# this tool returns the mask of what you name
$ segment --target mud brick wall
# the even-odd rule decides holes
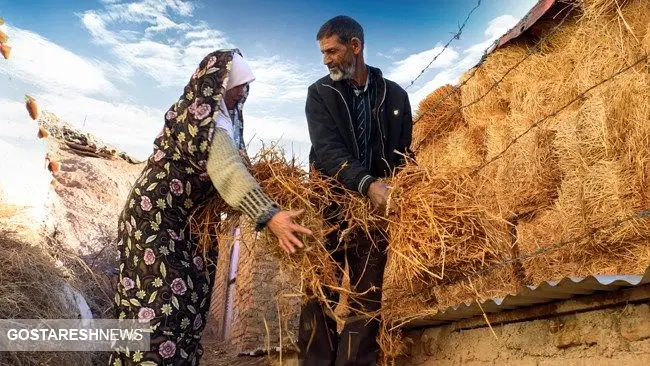
[[[224,338],[224,321],[226,312],[228,275],[230,270],[232,241],[220,243],[220,254],[211,304],[211,317],[205,337],[215,337],[233,346],[237,352],[247,352],[264,349],[269,345],[273,347],[280,345],[280,330],[282,334],[282,342],[285,346],[291,343],[291,339],[295,340],[298,321],[299,297],[289,296],[292,292],[291,276],[281,271],[279,264],[260,243],[256,242],[252,234],[245,232],[239,246],[239,253],[232,315],[229,334]],[[278,316],[278,310],[282,315]]]

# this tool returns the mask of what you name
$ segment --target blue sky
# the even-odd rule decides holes
[[[304,102],[308,85],[325,74],[314,35],[322,23],[335,15],[344,14],[352,16],[363,25],[366,35],[366,63],[382,68],[385,76],[405,86],[412,80],[456,30],[469,11],[476,5],[477,0],[435,1],[256,1],[106,0],[30,1],[0,0],[0,14],[7,23],[1,28],[9,35],[14,57],[8,61],[0,60],[0,107],[4,112],[0,119],[7,126],[20,126],[27,117],[22,102],[25,93],[35,96],[42,107],[141,158],[146,158],[151,151],[151,141],[163,124],[163,112],[176,100],[200,59],[212,50],[225,47],[239,47],[250,62],[257,79],[251,86],[251,94],[245,108],[245,135],[251,142],[251,154],[260,146],[260,141],[282,140],[282,145],[306,160],[309,144],[304,113]],[[496,38],[513,26],[534,4],[536,0],[483,0],[462,34],[414,86],[408,89],[414,110],[422,98],[442,84],[456,82],[461,74],[476,63],[485,48]],[[0,140],[16,144],[26,137],[20,128],[5,128],[0,131]]]

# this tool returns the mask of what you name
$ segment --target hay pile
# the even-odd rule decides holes
[[[215,198],[197,212],[192,220],[191,230],[199,239],[199,244],[204,248],[213,244],[217,240],[231,240],[229,227],[241,226],[242,241],[248,245],[260,245],[266,248],[275,260],[280,261],[281,271],[288,273],[290,278],[296,279],[296,283],[290,293],[282,293],[279,297],[300,297],[304,299],[314,296],[324,300],[326,299],[323,288],[339,292],[343,299],[352,293],[347,285],[340,283],[342,268],[331,259],[325,244],[326,236],[339,228],[338,224],[344,220],[349,224],[340,235],[338,246],[342,248],[348,235],[357,230],[369,231],[379,225],[386,226],[385,220],[372,210],[369,202],[354,192],[345,191],[334,179],[322,175],[315,171],[309,172],[305,171],[296,160],[288,160],[284,151],[272,146],[263,148],[252,160],[249,169],[266,193],[285,210],[304,210],[303,214],[295,221],[299,224],[307,227],[315,234],[311,236],[298,236],[307,247],[290,256],[279,247],[276,237],[266,229],[257,235],[250,220],[226,205],[220,198]],[[346,313],[345,305],[337,309],[338,302],[326,301],[327,305],[333,313],[343,317]],[[278,303],[287,303],[286,299],[277,298]]]
[[[385,311],[391,321],[400,321],[399,315],[433,307],[441,308],[459,302],[506,294],[515,290],[523,283],[537,283],[570,275],[642,273],[650,263],[650,222],[646,219],[628,220],[631,215],[650,208],[650,71],[645,57],[650,50],[650,2],[638,0],[619,2],[600,0],[583,0],[577,10],[569,12],[565,9],[554,19],[544,19],[525,36],[490,54],[483,63],[463,76],[458,87],[443,86],[420,104],[421,116],[414,129],[418,165],[411,166],[394,178],[393,184],[398,188],[399,218],[391,223],[391,261],[387,281],[402,284],[399,297],[413,293],[413,283],[428,283],[434,289],[431,298],[424,299],[421,292],[412,311],[388,307]],[[634,67],[595,88],[590,88],[635,63]],[[450,116],[447,124],[431,116]],[[498,267],[493,264],[510,259],[508,266]]]
[[[0,313],[0,319],[75,319],[79,317],[78,310],[63,293],[63,289],[67,282],[77,286],[82,285],[80,278],[76,278],[63,267],[57,266],[55,259],[46,248],[30,244],[19,238],[16,232],[0,230],[0,291],[2,295]],[[41,352],[0,352],[0,365],[19,365],[50,364],[55,365],[68,364],[89,365],[107,362],[107,353],[55,352],[51,353]]]
[[[413,137],[418,160],[393,179],[399,215],[390,226],[391,243],[383,312],[386,328],[380,337],[385,360],[404,354],[405,347],[394,327],[416,317],[434,313],[451,305],[514,293],[523,285],[581,275],[643,273],[650,263],[650,219],[629,217],[650,208],[650,73],[647,58],[650,48],[650,1],[581,0],[577,9],[556,10],[518,39],[490,54],[482,64],[463,75],[459,86],[442,86],[421,103]],[[602,82],[626,68],[630,68],[608,81]]]

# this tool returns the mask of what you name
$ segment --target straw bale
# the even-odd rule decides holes
[[[650,12],[650,3],[643,0],[631,0],[626,3],[617,14],[615,21],[622,32],[627,32],[637,40],[640,41],[647,37],[650,27],[648,20]]]
[[[509,294],[514,294],[524,285],[524,274],[519,264],[514,263],[501,266],[496,266],[488,271],[442,285],[432,285],[423,281],[417,281],[410,283],[406,282],[391,274],[385,278],[385,293],[383,301],[382,318],[388,325],[393,326],[405,323],[415,319],[422,318],[461,304],[477,301],[483,302],[496,297],[503,297]]]
[[[524,133],[528,129],[526,119],[513,114],[500,124],[488,124],[486,136],[487,156],[487,161],[506,151],[501,157],[485,167],[482,173],[489,182],[485,190],[476,193],[480,203],[496,212],[500,212],[508,219],[524,215],[529,215],[550,206],[557,196],[557,192],[562,176],[557,164],[558,158],[556,153],[553,149],[554,131],[544,128],[538,128],[523,136],[513,145],[509,149],[505,150],[514,139]]]
[[[422,146],[417,155],[417,163],[422,166],[441,175],[452,174],[459,171],[464,171],[479,166],[484,160],[486,152],[485,141],[485,128],[471,128],[463,126],[454,131],[448,135]]]
[[[645,36],[642,39],[641,46],[644,52],[649,53],[650,53],[650,22],[646,22],[648,28],[647,28]]]
[[[516,116],[517,123],[530,125],[546,117],[553,111],[563,106],[578,95],[579,91],[573,80],[574,67],[571,62],[567,62],[554,54],[543,55],[539,54],[533,54],[523,62],[519,71],[512,73],[513,86],[509,101],[511,115]],[[549,128],[557,123],[557,119],[552,118],[544,123]]]
[[[512,90],[512,73],[502,79],[503,75],[518,62],[525,57],[528,51],[524,46],[516,44],[506,48],[494,51],[481,65],[465,73],[461,78],[461,100],[464,107],[462,112],[465,120],[470,127],[483,127],[490,122],[502,120],[509,112],[510,96]],[[498,86],[494,87],[496,82],[500,82]]]
[[[536,24],[527,35],[490,54],[481,65],[461,76],[460,94],[466,126],[455,129],[434,142],[429,141],[417,154],[418,167],[409,167],[393,179],[398,220],[389,224],[391,261],[386,277],[386,287],[384,317],[392,322],[433,311],[465,301],[503,295],[525,284],[593,274],[638,274],[650,265],[650,220],[641,218],[630,220],[631,215],[650,208],[650,76],[647,62],[599,86],[567,107],[582,92],[650,53],[650,2],[641,0],[581,0],[582,9],[570,15],[558,29],[554,29],[560,18],[546,19]],[[395,356],[398,351],[404,351],[399,332],[384,330],[380,338],[387,355]],[[476,174],[468,178],[465,173],[496,156],[501,156]],[[476,237],[487,239],[478,244],[462,235],[471,227]],[[412,304],[406,309],[398,309],[396,299],[408,299]],[[495,263],[509,258],[519,258],[493,270]],[[508,236],[510,225],[516,225],[515,242]],[[510,220],[500,228],[495,218]],[[470,130],[475,144],[467,144]],[[545,42],[537,48],[534,43],[543,38]],[[530,129],[517,143],[512,141]],[[463,247],[462,256],[454,251]],[[521,61],[516,69],[507,71]]]
[[[496,297],[502,297],[515,294],[520,290],[524,283],[523,272],[518,264],[509,264],[501,266],[493,267],[485,273],[469,276],[465,279],[443,286],[436,286],[434,290],[438,303],[439,309],[444,309],[466,303],[466,304],[477,301],[483,302]]]
[[[577,22],[579,18],[573,13],[568,15],[566,19],[563,17],[567,14],[559,14],[559,19],[564,19],[564,21],[562,25],[558,27],[558,21],[557,17],[542,20],[531,27],[530,31],[535,33],[534,41],[536,45],[541,39],[545,40],[539,46],[539,54],[543,55],[552,54],[557,54],[566,49],[573,38],[574,38],[579,26]]]
[[[590,231],[594,228],[610,225],[616,220],[623,220],[635,214],[641,210],[649,208],[645,205],[639,188],[635,181],[635,173],[618,162],[608,161],[602,161],[582,171],[575,172],[565,178],[562,184],[556,208],[566,215],[565,226],[572,231],[573,237],[577,237]],[[621,241],[635,238],[639,235],[645,236],[650,233],[650,224],[645,219],[638,222],[631,221],[621,225],[617,228],[609,229],[595,237],[602,245],[615,244]]]
[[[433,311],[437,311],[437,300],[433,291],[433,286],[425,281],[420,280],[406,281],[397,275],[394,267],[401,264],[399,258],[396,253],[389,251],[387,263],[384,278],[382,293],[382,320],[388,324],[393,324],[410,317],[417,316]]]
[[[620,76],[602,89],[600,93],[589,98],[575,111],[567,116],[568,123],[558,124],[555,148],[558,152],[560,169],[565,173],[582,171],[602,161],[617,161],[627,173],[626,180],[631,180],[631,186],[644,202],[644,206],[648,206],[648,165],[650,161],[650,126],[647,122],[650,118],[650,85],[648,77],[635,72]]]
[[[650,107],[650,73],[645,68],[645,73],[636,71],[623,75],[616,79],[603,92],[603,99],[607,101],[605,104],[606,122],[599,131],[604,134],[609,156],[622,162],[625,167],[634,173],[634,184],[640,191],[646,207],[650,205],[650,177],[649,173],[650,155]]]
[[[647,251],[650,246],[650,222],[646,219],[629,219],[641,210],[650,208],[644,201],[636,181],[635,171],[625,168],[620,162],[600,161],[584,170],[567,175],[562,183],[558,200],[554,208],[527,222],[521,222],[517,227],[518,245],[523,255],[538,254],[524,261],[527,278],[536,283],[542,281],[574,275],[641,273],[649,264],[647,260]],[[554,247],[559,243],[564,243],[560,249],[546,250]]]
[[[578,5],[583,12],[583,16],[585,20],[594,21],[605,21],[613,18],[617,16],[617,9],[625,8],[631,4],[641,0],[578,0]]]
[[[650,19],[650,7],[646,1],[635,0],[626,2],[627,6],[621,8],[619,12],[615,12],[612,18],[590,17],[590,10],[585,8],[585,13],[578,23],[579,27],[566,48],[560,54],[565,61],[573,63],[576,71],[573,76],[580,89],[584,89],[607,76],[632,63],[648,52],[642,46],[644,38],[647,36]]]
[[[621,241],[613,245],[599,245],[598,238],[586,236],[581,240],[576,241],[572,228],[567,226],[565,222],[568,218],[565,213],[552,209],[527,222],[520,222],[517,228],[518,245],[526,256],[522,261],[526,276],[526,281],[532,284],[537,285],[546,281],[556,281],[568,276],[609,275],[626,274],[637,275],[644,272],[650,264],[650,236],[640,236]]]
[[[436,90],[420,102],[417,113],[414,119],[418,121],[413,127],[413,146],[418,146],[430,143],[444,137],[461,126],[465,125],[462,114],[459,109],[461,105],[460,96],[460,91],[456,88],[450,85],[444,85]]]
[[[435,176],[431,170],[417,166],[409,166],[393,179],[395,217],[400,219],[389,221],[390,249],[395,254],[393,274],[406,281],[418,279],[435,282],[450,277],[461,276],[507,256],[510,250],[511,238],[508,227],[508,222],[478,206],[471,193],[484,182],[472,180],[461,174],[447,177]]]

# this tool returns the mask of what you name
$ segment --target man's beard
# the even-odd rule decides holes
[[[342,68],[337,67],[329,68],[330,78],[334,81],[336,81],[352,79],[356,69],[355,66],[355,61],[352,57],[348,66],[342,66]]]

